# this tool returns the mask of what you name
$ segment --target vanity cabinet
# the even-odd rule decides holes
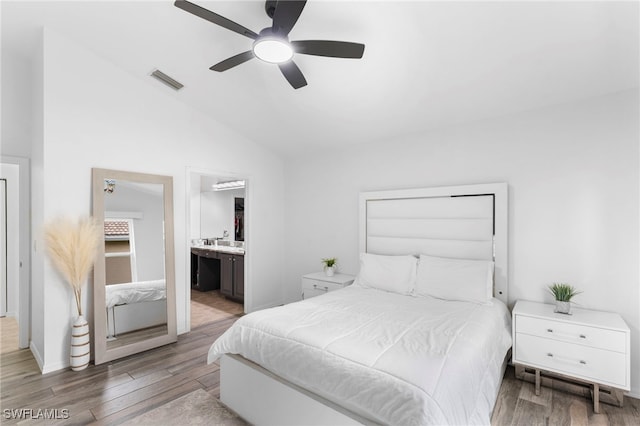
[[[219,253],[220,259],[220,293],[235,300],[243,301],[244,295],[244,255],[223,253]]]
[[[208,291],[220,288],[220,281],[221,272],[219,256],[223,254],[215,251],[205,249],[191,248],[191,288],[201,291]]]

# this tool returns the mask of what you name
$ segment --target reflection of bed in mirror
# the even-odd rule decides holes
[[[154,280],[107,285],[105,289],[106,299],[107,331],[107,339],[112,340],[125,334],[143,330],[149,331],[153,328],[160,327],[166,331],[167,316],[166,309],[166,290],[165,279]]]

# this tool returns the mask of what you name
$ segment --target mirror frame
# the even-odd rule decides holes
[[[173,180],[172,176],[166,176],[97,168],[92,168],[92,214],[96,221],[103,224],[105,218],[104,203],[104,179],[112,179],[142,183],[163,184],[165,273],[167,316],[167,334],[110,349],[107,348],[106,311],[105,299],[106,295],[105,288],[106,279],[105,270],[105,244],[99,244],[96,260],[94,264],[93,285],[94,309],[94,346],[95,354],[94,361],[96,365],[178,341],[177,340],[176,298],[175,271],[174,236],[173,205]],[[104,240],[104,227],[101,227],[102,240]]]

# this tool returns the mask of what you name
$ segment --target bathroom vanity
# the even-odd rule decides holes
[[[220,290],[221,294],[229,298],[242,302],[244,298],[244,257],[245,253],[243,248],[220,245],[200,245],[191,247],[191,288],[200,291]]]

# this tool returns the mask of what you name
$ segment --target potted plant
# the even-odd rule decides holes
[[[83,316],[82,303],[82,291],[88,275],[93,266],[97,251],[102,235],[100,227],[92,217],[87,217],[76,221],[65,218],[58,218],[46,224],[44,229],[46,245],[49,256],[53,264],[69,285],[73,291],[78,315],[73,323],[71,336],[70,363],[72,370],[77,371],[85,369],[89,365],[90,355],[90,340],[88,323]]]
[[[555,299],[556,303],[556,307],[555,312],[560,313],[567,314],[571,315],[571,299],[582,292],[578,291],[572,286],[566,283],[555,283],[549,287],[550,291],[553,295]]]
[[[323,257],[322,262],[324,265],[324,270],[327,276],[333,276],[335,272],[336,266],[337,258],[324,258]]]

